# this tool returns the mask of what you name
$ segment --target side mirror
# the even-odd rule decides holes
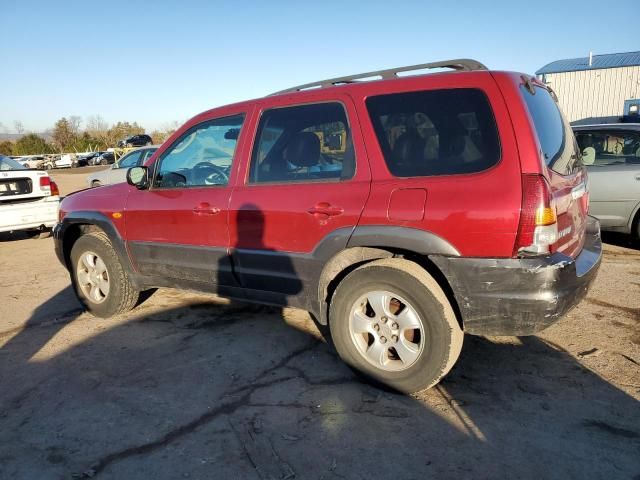
[[[126,177],[127,179],[127,183],[141,190],[149,188],[149,175],[148,168],[144,166],[136,166],[128,169]]]

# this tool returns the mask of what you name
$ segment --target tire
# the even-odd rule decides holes
[[[102,184],[100,181],[96,180],[93,180],[91,184],[92,188],[98,187],[103,185]]]
[[[52,232],[50,228],[46,228],[42,227],[44,228],[40,228],[27,231],[27,233],[31,239],[37,239],[35,240],[48,238],[51,236]]]
[[[436,281],[419,265],[403,259],[391,258],[371,262],[358,268],[346,276],[337,287],[329,308],[329,320],[331,335],[338,354],[347,364],[375,382],[379,382],[405,393],[412,393],[432,387],[448,373],[458,359],[463,343],[463,334],[454,312],[445,294]],[[384,304],[386,313],[382,314],[371,307],[374,303],[379,311]]]
[[[37,239],[43,239],[51,237],[53,231],[49,228],[44,228],[40,230],[37,230],[32,238]]]
[[[102,159],[100,162],[101,165],[108,165],[108,161],[106,159]]]
[[[71,259],[70,272],[73,286],[78,298],[88,311],[96,317],[106,318],[129,311],[136,305],[140,294],[133,286],[107,236],[104,232],[94,232],[82,236],[76,241],[71,250],[70,261]],[[86,261],[89,256],[93,259],[95,277],[91,277]],[[87,271],[82,277],[79,271]],[[99,261],[102,260],[103,270]],[[96,288],[98,292],[93,297]]]

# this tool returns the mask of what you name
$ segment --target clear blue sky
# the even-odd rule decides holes
[[[17,119],[29,130],[42,132],[62,116],[99,114],[107,121],[137,121],[150,131],[173,121],[182,122],[201,111],[227,103],[260,96],[301,83],[339,75],[450,58],[468,57],[480,60],[491,68],[532,72],[553,60],[597,54],[640,50],[640,40],[635,26],[640,15],[640,0],[603,1],[427,1],[373,0],[357,2],[323,0],[315,2],[285,1],[256,2],[249,0],[230,2],[188,0],[144,2],[132,1],[60,1],[0,0],[0,18],[3,40],[0,49],[4,69],[0,79],[0,121],[10,133]]]

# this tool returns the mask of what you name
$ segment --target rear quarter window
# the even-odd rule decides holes
[[[495,119],[486,95],[480,89],[448,89],[381,95],[368,98],[366,104],[387,166],[392,175],[399,177],[446,175],[480,172],[495,165],[500,160],[500,144]]]
[[[556,102],[548,90],[534,85],[532,93],[522,84],[521,92],[532,120],[541,148],[544,161],[549,168],[561,174],[571,174],[580,164],[576,153],[577,149],[572,130],[564,118]]]

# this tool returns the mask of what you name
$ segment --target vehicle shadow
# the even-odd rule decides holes
[[[19,332],[0,349],[0,478],[318,478],[633,478],[640,470],[640,409],[637,401],[586,368],[560,348],[535,337],[500,340],[467,336],[460,363],[438,387],[414,396],[388,393],[360,381],[339,359],[313,327],[311,319],[299,311],[223,304],[198,298],[178,306],[146,305],[126,316],[103,321],[84,314],[71,318],[62,325],[42,325]],[[39,316],[69,298],[65,290],[39,307]]]
[[[636,239],[633,235],[614,232],[606,232],[601,232],[603,242],[609,244],[627,248],[636,249],[640,250],[640,240]]]
[[[460,360],[451,373],[434,389],[411,396],[392,393],[362,382],[338,357],[308,314],[295,310],[223,302],[219,298],[162,292],[127,315],[104,320],[80,312],[69,287],[41,304],[21,331],[0,333],[0,432],[0,478],[167,478],[348,479],[499,478],[631,478],[640,472],[640,411],[638,401],[581,365],[562,348],[536,337],[496,339],[467,336]],[[239,217],[244,232],[235,248],[270,250],[263,242],[264,215],[249,204],[250,217]],[[230,262],[237,262],[240,282],[269,282],[270,267],[250,256],[226,257],[219,266],[219,276]],[[280,299],[283,303],[303,286],[289,257],[278,259]],[[57,322],[42,321],[55,315],[64,304],[68,313]]]
[[[17,231],[13,232],[0,232],[0,243],[6,242],[10,242],[22,240],[33,239],[35,241],[34,237],[38,237],[36,233],[31,231]]]

